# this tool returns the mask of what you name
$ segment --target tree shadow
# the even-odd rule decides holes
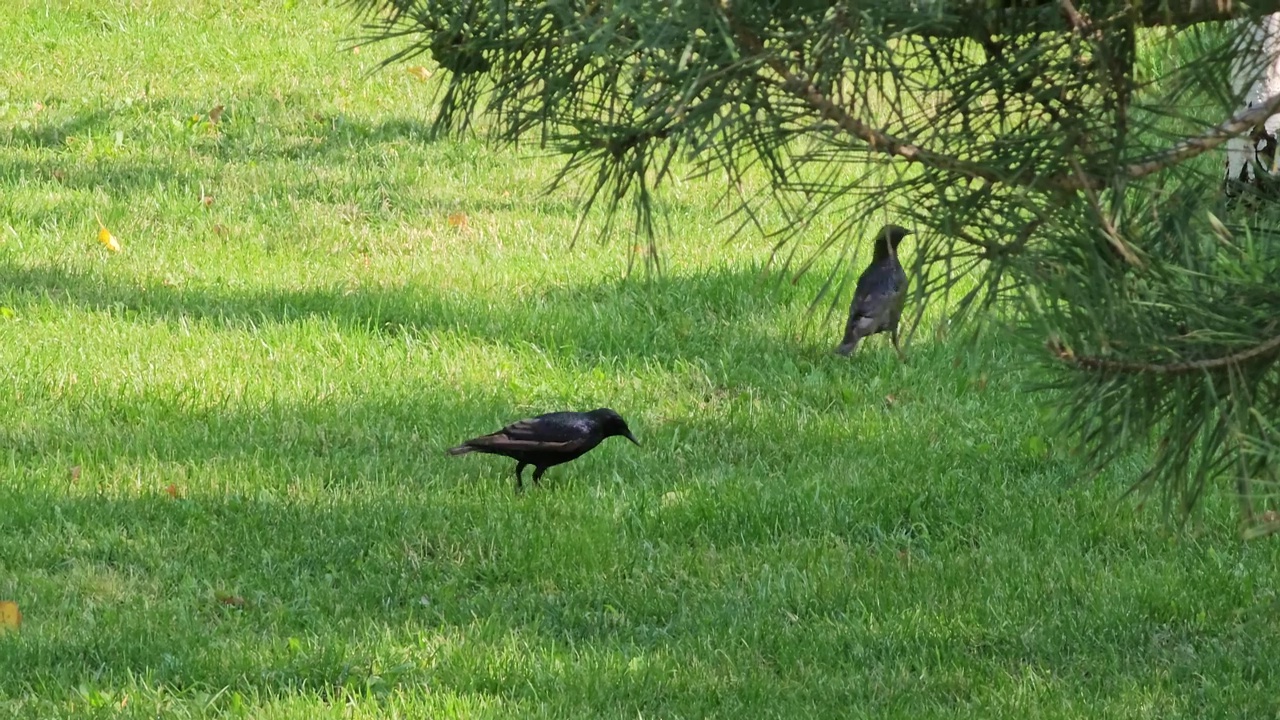
[[[277,118],[283,102],[262,95],[237,99],[242,112],[230,108],[214,130],[202,110],[193,115],[189,103],[156,97],[126,108],[91,110],[10,131],[8,147],[38,151],[22,158],[17,152],[0,153],[0,178],[36,178],[74,191],[106,191],[123,204],[133,196],[153,194],[166,187],[207,188],[216,193],[218,177],[247,165],[276,165],[289,168],[261,190],[265,196],[330,203],[377,205],[389,191],[398,194],[405,191],[376,173],[349,173],[350,167],[364,163],[383,168],[383,155],[410,146],[428,154],[441,170],[473,168],[479,163],[499,167],[507,158],[492,152],[477,152],[477,144],[441,143],[430,122],[406,115],[371,118],[333,113]],[[154,152],[101,153],[86,161],[44,151],[65,149],[70,138],[91,137],[107,142],[114,131],[137,120],[137,116],[165,117],[186,127],[188,153],[176,160]],[[540,216],[571,220],[581,215],[580,203],[563,195],[534,192],[522,196],[466,198],[469,211],[497,213],[514,209],[535,209]],[[445,197],[439,185],[427,181],[413,185],[412,192],[426,191],[426,197],[413,197],[414,211],[443,212],[457,210],[458,201]],[[50,226],[82,210],[68,201],[51,208],[14,210],[17,217],[38,227]],[[695,212],[701,209],[672,197],[663,201],[673,212]],[[291,171],[300,164],[314,171],[302,174]],[[526,161],[534,155],[519,150],[519,157]]]
[[[632,365],[653,361],[665,367],[688,359],[709,362],[746,351],[770,354],[796,352],[795,340],[772,328],[781,304],[799,312],[804,299],[780,289],[751,268],[725,268],[691,274],[611,279],[514,294],[496,301],[442,295],[427,287],[407,283],[396,286],[380,285],[249,290],[201,286],[171,286],[158,279],[139,282],[52,265],[34,266],[0,262],[0,286],[4,303],[16,311],[47,303],[94,312],[114,312],[130,322],[175,324],[194,321],[225,327],[295,324],[320,317],[353,331],[418,336],[446,332],[490,343],[530,344],[585,365],[602,362]],[[819,346],[801,349],[802,354],[826,347],[825,337]]]
[[[26,482],[0,483],[0,536],[13,543],[2,567],[23,573],[24,586],[15,590],[28,619],[16,641],[0,643],[1,689],[16,697],[33,688],[159,688],[163,699],[224,692],[254,698],[305,695],[336,703],[349,696],[372,700],[424,688],[450,696],[497,699],[523,711],[550,706],[577,715],[612,713],[739,715],[744,708],[805,708],[811,716],[841,716],[848,706],[902,708],[897,694],[980,703],[982,683],[1032,668],[1066,689],[1119,698],[1158,668],[1191,674],[1205,663],[1183,649],[1187,641],[1221,656],[1262,659],[1265,648],[1242,633],[1202,631],[1198,596],[1186,589],[1164,604],[1166,615],[1145,619],[1142,592],[1123,595],[1120,609],[1091,611],[1087,591],[1064,600],[1061,569],[1027,570],[1023,553],[996,546],[996,568],[1017,569],[1016,578],[991,574],[991,555],[956,552],[935,534],[909,541],[919,567],[910,569],[897,547],[858,541],[856,531],[876,518],[847,516],[839,521],[846,534],[813,531],[794,506],[766,507],[786,495],[754,499],[720,494],[702,510],[719,516],[720,528],[691,534],[680,509],[644,499],[650,492],[562,501],[553,490],[517,496],[506,486],[447,492],[396,474],[396,461],[383,479],[314,492],[329,471],[352,472],[355,457],[322,452],[312,464],[308,443],[283,443],[249,411],[189,412],[178,424],[144,428],[163,447],[208,440],[214,453],[242,444],[272,446],[272,452],[244,455],[251,481],[239,488],[183,484],[176,498],[163,491],[164,474],[136,492],[93,493],[91,470],[67,493]],[[411,398],[398,408],[376,400],[326,405],[319,419],[294,406],[285,412],[325,426],[354,425],[382,413],[406,418],[419,410]],[[1119,648],[1142,648],[1148,661],[1120,667],[1106,640],[1080,647],[1079,637],[1108,638]],[[957,567],[988,567],[988,576],[964,589],[952,587]],[[813,565],[792,567],[777,554],[788,547]],[[83,436],[66,441],[114,450],[108,439]],[[991,586],[1008,595],[997,609],[983,607]],[[409,447],[383,447],[380,457],[412,457]],[[999,517],[977,520],[982,532],[999,528]],[[252,481],[255,475],[288,479],[276,484]],[[940,616],[948,607],[960,613],[961,623]],[[1264,671],[1244,671],[1250,682],[1262,682]],[[1137,546],[1126,565],[1144,562]]]
[[[556,543],[556,533],[536,529],[549,513],[528,502],[501,510],[464,499],[409,493],[397,499],[306,501],[253,494],[170,498],[162,493],[141,497],[61,497],[25,490],[4,500],[22,509],[3,520],[4,536],[28,538],[21,567],[34,581],[20,590],[27,621],[20,643],[0,643],[0,656],[9,669],[0,684],[20,696],[22,687],[116,687],[138,677],[178,698],[192,691],[230,691],[258,697],[310,693],[335,702],[349,692],[362,697],[426,685],[457,695],[499,696],[520,705],[557,690],[557,684],[600,685],[605,697],[633,694],[637,681],[616,658],[654,655],[664,672],[674,671],[678,655],[661,656],[659,642],[624,648],[604,637],[573,648],[578,660],[562,663],[568,646],[544,633],[539,607],[594,595],[587,578],[562,565],[540,562],[561,583],[561,595],[530,603],[546,582],[527,570],[528,546]],[[60,547],[48,532],[51,523],[64,527],[69,543]],[[593,698],[579,692],[575,700],[590,709]],[[581,617],[568,622],[588,625],[602,618]],[[681,697],[653,702],[679,706]],[[564,543],[583,540],[559,533]]]
[[[700,553],[683,524],[655,516],[652,484],[668,481],[629,445],[605,446],[559,472],[547,487],[520,495],[512,493],[509,463],[478,466],[446,457],[440,451],[484,399],[389,381],[383,390],[352,399],[193,407],[178,398],[149,398],[145,423],[124,410],[137,398],[111,398],[109,389],[66,401],[62,416],[0,429],[0,444],[12,465],[47,473],[51,464],[84,466],[65,492],[46,490],[58,483],[0,482],[0,537],[23,539],[21,552],[2,561],[23,573],[25,586],[15,589],[29,618],[20,643],[0,643],[1,687],[118,687],[137,677],[170,693],[231,691],[253,696],[312,693],[337,701],[346,692],[375,695],[425,685],[462,696],[497,697],[521,707],[553,694],[576,713],[597,712],[623,705],[652,714],[707,708],[766,680],[773,671],[753,669],[757,652],[725,640],[729,655],[709,665],[705,650],[713,629],[681,619],[690,610],[679,596],[689,581],[678,574],[632,572],[652,561],[653,544]],[[582,498],[607,482],[608,468],[634,462],[646,468],[619,498],[627,508],[620,533],[617,504]],[[719,506],[721,522],[763,526],[779,521],[787,509],[745,502]],[[793,681],[766,701],[835,708],[829,694]],[[96,489],[96,475],[119,464],[133,467],[146,480],[138,489]],[[809,537],[814,529],[792,521],[756,539],[764,544]],[[725,588],[707,587],[703,611],[713,617]],[[650,427],[651,438],[671,436],[670,427]],[[814,442],[837,442],[831,427]],[[648,543],[635,543],[631,535],[642,530]],[[788,413],[781,403],[767,412]]]
[[[97,109],[76,114],[54,121],[43,121],[24,128],[13,128],[6,143],[9,147],[53,150],[65,149],[68,138],[92,134],[106,134],[111,128],[111,122],[117,113],[107,109]]]
[[[244,123],[234,127],[225,124],[215,133],[190,130],[190,151],[211,161],[232,166],[242,162],[285,161],[307,161],[320,164],[349,163],[353,157],[375,154],[380,147],[409,143],[427,146],[433,143],[428,125],[412,118],[396,117],[371,121],[337,116],[317,117],[305,128]],[[1,156],[0,175],[43,178],[77,191],[108,187],[112,193],[125,196],[141,192],[153,192],[158,186],[189,182],[199,171],[190,168],[199,166],[186,157],[181,165],[153,153],[97,154],[90,163],[42,153],[36,161],[19,160],[11,154]],[[128,110],[129,118],[121,119],[125,112],[102,109],[80,113],[59,121],[43,122],[26,129],[13,130],[8,146],[14,149],[62,150],[70,138],[107,138],[122,125],[126,125],[139,112],[178,116],[178,110],[166,102],[155,101]],[[192,123],[201,127],[213,127],[204,119]],[[280,142],[264,142],[262,138],[279,138]],[[317,134],[299,134],[303,130]]]
[[[713,713],[731,698],[769,688],[760,706],[802,706],[830,714],[862,694],[855,686],[814,687],[793,663],[811,661],[798,639],[829,629],[786,622],[788,592],[751,600],[745,624],[722,607],[747,601],[717,571],[693,578],[680,569],[732,536],[735,549],[720,547],[726,561],[860,529],[878,519],[835,518],[831,529],[798,521],[794,497],[745,487],[732,494],[717,492],[712,506],[662,509],[652,488],[606,494],[613,502],[591,501],[585,484],[571,489],[578,501],[565,504],[554,487],[515,496],[505,465],[501,479],[443,485],[432,478],[474,474],[438,452],[428,431],[420,439],[407,432],[423,419],[474,415],[474,403],[432,390],[408,396],[391,386],[382,397],[262,407],[194,409],[169,401],[154,414],[167,420],[129,428],[100,397],[67,409],[80,420],[73,430],[54,424],[24,442],[0,438],[16,466],[38,467],[51,457],[90,458],[73,488],[59,493],[28,482],[0,485],[0,536],[24,542],[6,566],[20,568],[28,582],[18,591],[29,620],[20,643],[0,643],[1,688],[117,686],[139,677],[169,693],[232,691],[255,697],[312,692],[330,700],[424,686],[464,696],[496,697],[520,706],[552,695],[579,714],[624,706],[655,715],[700,708]],[[138,490],[94,491],[96,464],[129,462],[147,477]],[[598,478],[634,448],[619,445],[589,454],[571,472]],[[901,638],[867,636],[855,623],[841,633],[892,652],[905,647]],[[212,485],[200,479],[225,462],[243,484]],[[841,428],[824,428],[811,441],[835,445],[844,438]],[[993,653],[1009,663],[1021,658],[1022,646]],[[858,601],[850,595],[834,610],[853,611]],[[780,416],[790,411],[781,402],[762,411]],[[778,637],[745,642],[761,631]],[[852,551],[867,552],[855,537]]]

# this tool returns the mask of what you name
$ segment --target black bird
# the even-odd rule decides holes
[[[448,450],[449,455],[459,455],[475,452],[503,455],[516,460],[516,490],[522,489],[522,473],[527,465],[535,466],[533,482],[538,485],[541,476],[550,467],[571,461],[590,451],[608,437],[623,436],[640,446],[621,416],[610,408],[600,408],[587,412],[553,412],[518,421],[496,432],[474,438]]]
[[[906,298],[908,279],[897,257],[897,248],[903,238],[912,232],[899,226],[890,224],[881,229],[876,238],[872,262],[858,279],[842,343],[834,351],[841,355],[852,355],[861,339],[878,333],[889,332],[895,349],[901,359],[902,352],[899,346],[898,326]]]

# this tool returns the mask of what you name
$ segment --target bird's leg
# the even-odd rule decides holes
[[[540,486],[540,479],[543,474],[547,468],[543,467],[536,467],[533,477],[533,483]]]
[[[528,464],[524,462],[518,462],[516,469],[516,482],[515,489],[519,492],[522,488],[522,472]]]
[[[897,352],[900,362],[905,362],[905,357],[899,343],[899,332],[897,326],[895,325],[891,332],[891,340],[894,347]]]

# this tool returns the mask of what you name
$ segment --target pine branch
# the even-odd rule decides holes
[[[1043,177],[1032,174],[1004,176],[983,165],[931,150],[879,130],[847,113],[843,107],[829,98],[810,80],[791,71],[780,57],[767,51],[762,42],[733,16],[726,5],[721,11],[743,47],[760,57],[782,79],[781,88],[804,102],[822,117],[834,123],[846,133],[863,141],[873,150],[943,171],[974,179],[1062,191],[1101,189],[1109,184],[1110,179],[1086,173],[1076,166],[1073,173]],[[1241,133],[1249,130],[1280,111],[1280,94],[1260,105],[1244,110],[1200,136],[1184,140],[1160,153],[1122,167],[1114,176],[1133,180],[1155,173],[1214,149]],[[1069,8],[1072,21],[1079,28],[1087,27],[1088,21],[1079,15],[1069,0],[1061,0],[1064,8]],[[1130,252],[1122,251],[1127,261],[1134,262]]]
[[[1129,8],[1140,26],[1176,28],[1211,22],[1221,22],[1247,17],[1258,17],[1280,11],[1280,2],[1264,0],[1247,4],[1233,0],[1135,0]],[[1039,32],[1057,29],[1047,25],[1044,14],[1038,11],[1053,5],[1066,5],[1062,0],[954,0],[935,0],[920,8],[923,14],[938,13],[960,13],[987,18],[1002,32]],[[979,36],[983,30],[968,24],[958,26],[929,28],[931,33],[941,37]]]
[[[1089,33],[1092,24],[1075,6],[1070,0],[1060,0],[1060,5],[1068,21],[1078,34],[1084,35]]]
[[[723,15],[742,46],[758,56],[765,58],[765,62],[781,79],[781,89],[804,102],[822,117],[835,123],[846,133],[867,143],[871,149],[934,168],[971,178],[997,182],[1003,180],[998,174],[983,166],[925,148],[876,129],[845,112],[843,108],[829,98],[809,80],[792,72],[779,57],[767,52],[762,42],[748,29],[734,18],[726,5],[722,9]]]
[[[1260,105],[1244,110],[1200,136],[1184,140],[1157,154],[1122,167],[1116,175],[1132,180],[1156,173],[1221,146],[1232,138],[1255,127],[1280,111],[1280,93]],[[1065,190],[1073,190],[1089,188],[1102,188],[1107,184],[1104,178],[1080,174],[1073,178],[1064,178],[1050,182],[1051,186]]]
[[[1076,356],[1070,349],[1057,340],[1050,340],[1046,345],[1062,362],[1079,368],[1111,373],[1173,375],[1195,372],[1218,370],[1242,364],[1270,354],[1280,352],[1280,336],[1276,336],[1264,342],[1228,356],[1208,359],[1164,364],[1120,361],[1115,361],[1093,356]]]
[[[1070,163],[1081,183],[1089,203],[1099,223],[1108,242],[1124,260],[1129,265],[1141,268],[1145,265],[1141,260],[1121,237],[1119,231],[1103,209],[1094,189],[1087,181],[1083,170],[1075,157],[1070,157]]]

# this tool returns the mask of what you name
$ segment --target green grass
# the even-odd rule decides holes
[[[724,247],[714,181],[677,183],[666,198],[675,227],[664,276],[628,275],[625,244],[568,243],[577,215],[571,194],[541,194],[557,162],[474,143],[429,140],[426,86],[398,67],[365,76],[385,48],[340,51],[351,27],[344,10],[276,2],[14,2],[0,17],[0,597],[21,603],[24,627],[0,638],[0,716],[20,718],[159,717],[899,717],[1264,718],[1280,712],[1275,663],[1280,552],[1274,542],[1239,543],[1229,498],[1214,497],[1196,534],[1165,533],[1156,514],[1114,502],[1140,466],[1123,462],[1094,479],[1050,437],[1012,349],[995,337],[969,350],[924,328],[903,367],[879,337],[852,362],[830,355],[840,321],[799,334],[818,277],[793,286],[759,282],[767,248],[747,235]],[[613,440],[576,463],[549,471],[543,488],[514,495],[511,462],[491,457],[445,458],[448,445],[533,412],[603,405],[620,410],[645,446]],[[96,243],[97,214],[125,248],[111,256]],[[224,103],[221,124],[191,118]]]

